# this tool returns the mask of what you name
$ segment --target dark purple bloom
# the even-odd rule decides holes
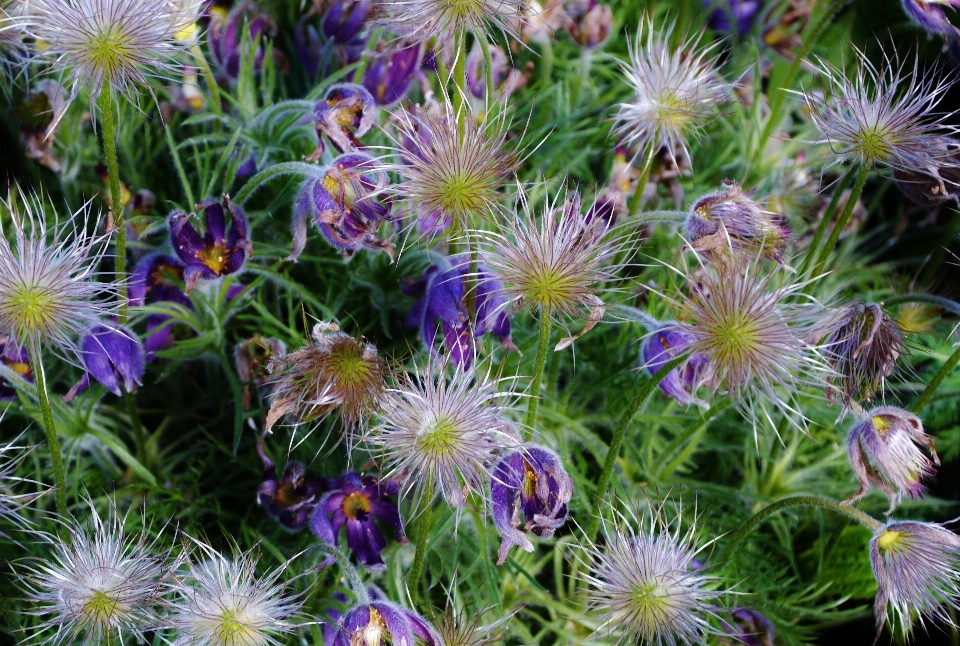
[[[262,480],[257,492],[257,503],[262,506],[286,528],[292,530],[299,530],[307,524],[316,507],[318,499],[322,493],[331,489],[333,485],[332,481],[324,477],[307,478],[306,469],[303,464],[294,461],[288,462],[284,469],[282,478],[278,477],[276,467],[263,450],[263,440],[256,447],[264,466]]]
[[[323,642],[325,646],[333,646],[337,636],[343,614],[338,607],[333,607],[326,610],[322,624]],[[375,602],[384,601],[388,601],[383,592],[375,586],[370,585],[366,589],[369,600]],[[338,604],[340,608],[347,606],[348,598],[344,592],[340,591],[335,591],[329,597]]]
[[[294,205],[294,245],[290,259],[295,259],[302,251],[306,241],[306,224],[310,220],[330,243],[348,257],[361,248],[381,250],[393,256],[393,248],[390,242],[379,237],[378,228],[388,219],[391,208],[390,202],[378,194],[387,182],[386,174],[374,168],[372,158],[362,153],[348,153],[337,158],[319,179],[307,181]]]
[[[733,640],[721,637],[718,643],[728,646],[740,645],[745,646],[773,646],[775,636],[773,626],[764,616],[754,610],[739,607],[730,614],[732,622],[722,621],[722,631],[734,639]]]
[[[573,490],[573,483],[557,456],[549,450],[535,446],[522,449],[503,458],[496,467],[491,482],[491,496],[494,522],[502,538],[497,565],[505,564],[510,548],[518,546],[527,551],[533,551],[533,545],[523,532],[530,531],[542,538],[551,536],[566,521],[568,506]],[[523,531],[518,528],[523,524]]]
[[[936,34],[949,37],[957,37],[960,32],[950,21],[941,7],[947,6],[954,10],[960,7],[960,0],[902,0],[903,7],[908,16],[929,35]]]
[[[421,617],[412,611],[387,601],[373,601],[370,603],[357,606],[346,613],[339,622],[332,646],[382,646],[389,643],[398,646],[414,646],[416,637],[430,646],[439,646],[442,642],[432,627]]]
[[[362,147],[359,139],[374,126],[377,104],[372,94],[362,85],[349,83],[335,85],[330,88],[325,98],[318,103],[314,110],[314,120],[318,135],[318,148],[307,160],[317,161],[325,150],[323,136],[329,138],[335,149],[341,153],[357,150]]]
[[[17,348],[9,336],[0,336],[0,363],[20,377],[28,381],[33,382],[32,370],[29,361],[29,356],[25,347]],[[9,399],[15,397],[16,391],[2,375],[0,375],[0,400]]]
[[[198,205],[198,210],[203,213],[206,227],[205,233],[201,236],[190,221],[194,215],[176,211],[170,215],[169,222],[173,248],[185,265],[183,276],[187,294],[191,291],[201,279],[214,279],[238,272],[248,256],[253,254],[245,214],[224,195],[222,204],[214,199],[209,199]],[[225,216],[228,211],[230,215],[231,223],[228,231]]]
[[[345,526],[347,546],[356,554],[361,563],[372,569],[380,569],[384,567],[380,554],[387,544],[376,519],[394,527],[398,540],[405,542],[402,520],[397,505],[386,499],[398,493],[399,485],[393,481],[384,481],[372,476],[361,477],[351,470],[337,480],[334,490],[324,495],[320,500],[311,521],[311,530],[323,541],[332,547],[337,545],[341,528]]]
[[[139,338],[131,331],[123,327],[109,327],[102,325],[93,328],[83,339],[81,345],[81,357],[88,374],[92,376],[114,395],[121,395],[121,385],[124,392],[133,393],[141,383],[146,361],[144,348]]]
[[[342,45],[348,45],[356,43],[371,9],[371,0],[335,0],[329,4],[321,24],[324,35],[333,42]]]
[[[374,97],[378,105],[384,106],[391,105],[401,100],[406,94],[413,80],[419,72],[419,67],[422,57],[422,46],[419,42],[402,48],[374,55],[363,74],[362,84]]]
[[[647,336],[641,347],[641,367],[646,369],[651,376],[668,362],[694,343],[696,337],[678,325],[669,323]],[[707,368],[707,357],[696,353],[683,364],[669,372],[659,383],[660,390],[684,405],[695,403],[702,406],[707,404],[696,397],[696,391]]]
[[[129,290],[131,305],[140,306],[162,302],[172,302],[192,309],[192,302],[183,289],[184,267],[177,259],[160,253],[154,253],[141,258],[132,271]],[[171,327],[166,324],[171,318],[166,314],[152,313],[147,316],[147,332],[145,344],[148,360],[152,360],[155,352],[166,346],[171,334]]]
[[[245,26],[250,41],[256,49],[254,57],[254,70],[258,72],[262,69],[265,53],[260,39],[274,28],[269,16],[265,14],[250,16],[251,3],[244,2],[239,5],[225,17],[212,19],[208,30],[211,52],[223,76],[232,81],[239,77],[243,43],[245,34],[242,30]]]
[[[741,37],[747,34],[753,25],[761,6],[761,2],[757,0],[703,0],[703,4],[706,9],[712,9],[708,22],[708,26],[715,31],[724,32],[735,32]]]

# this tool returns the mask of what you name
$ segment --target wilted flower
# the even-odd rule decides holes
[[[872,410],[854,424],[848,438],[848,451],[851,464],[860,481],[861,489],[845,503],[849,504],[867,495],[872,485],[877,486],[889,496],[891,505],[888,513],[892,512],[905,493],[915,499],[922,497],[924,491],[923,480],[933,475],[940,463],[932,439],[924,431],[922,422],[917,416],[898,408],[884,406]],[[918,446],[926,447],[932,455],[932,462]]]
[[[377,104],[372,94],[362,85],[349,83],[333,85],[327,92],[325,98],[318,103],[314,110],[314,121],[318,136],[318,148],[307,160],[317,161],[324,152],[323,136],[328,137],[336,150],[341,153],[357,150],[363,146],[358,139],[366,134],[374,126],[377,109]]]
[[[699,37],[686,37],[677,49],[670,46],[671,28],[657,36],[650,21],[641,21],[636,38],[630,50],[630,62],[623,65],[623,71],[636,94],[632,102],[620,104],[613,133],[629,144],[637,146],[641,154],[650,154],[651,147],[657,150],[664,146],[668,151],[681,151],[684,156],[690,158],[685,144],[687,135],[699,133],[714,114],[717,106],[727,98],[729,86],[719,75],[713,58],[716,44],[697,50]]]
[[[739,608],[730,613],[730,622],[722,621],[722,629],[727,637],[718,638],[718,643],[724,646],[774,646],[775,635],[773,626],[769,620],[756,611],[748,608]]]
[[[245,216],[242,210],[225,195],[222,204],[214,199],[206,200],[196,207],[203,213],[205,224],[205,233],[201,236],[190,221],[193,216],[177,210],[169,216],[171,240],[175,252],[185,264],[183,275],[187,294],[203,279],[209,280],[238,272],[242,267],[248,255],[252,255],[253,249]],[[230,218],[230,225],[228,233],[225,216],[228,211]]]
[[[525,0],[374,0],[374,4],[381,13],[381,23],[391,31],[409,39],[425,40],[435,37],[445,40],[468,31],[478,32],[490,28],[512,36],[511,19],[521,17],[527,5]]]
[[[51,346],[75,355],[80,353],[73,337],[86,333],[102,320],[108,319],[120,305],[113,298],[117,289],[113,284],[97,281],[97,268],[107,251],[108,238],[89,234],[84,231],[89,212],[87,205],[71,217],[72,240],[65,239],[66,227],[57,226],[53,231],[53,241],[47,241],[46,217],[40,204],[23,199],[19,205],[9,202],[1,204],[13,222],[13,247],[7,236],[0,236],[0,334],[8,337],[7,342],[17,349],[25,347],[34,353]]]
[[[669,361],[688,349],[697,340],[694,335],[676,323],[668,323],[649,334],[642,344],[640,353],[641,365],[652,376]],[[671,371],[657,384],[663,392],[684,406],[693,403],[708,408],[708,403],[696,397],[696,391],[703,382],[703,376],[707,368],[708,358],[703,355],[693,355],[681,365]]]
[[[903,334],[897,322],[890,318],[880,304],[857,301],[845,307],[831,316],[824,328],[826,336],[823,342],[823,353],[833,372],[828,377],[827,397],[832,400],[836,393],[846,405],[855,397],[865,400],[872,400],[877,391],[881,389],[885,378],[890,376],[896,365],[897,360],[905,348]]]
[[[413,80],[418,75],[424,46],[420,43],[415,43],[405,47],[392,49],[372,56],[363,74],[362,83],[373,96],[378,105],[384,106],[391,105],[403,99],[410,87]]]
[[[313,343],[284,356],[275,358],[271,363],[271,372],[277,375],[273,402],[266,419],[266,430],[270,429],[283,415],[292,414],[298,422],[307,422],[325,417],[335,410],[339,410],[344,427],[348,431],[378,406],[386,389],[385,378],[388,372],[388,365],[378,354],[375,346],[360,339],[356,339],[342,332],[336,323],[317,323],[312,330]]]
[[[0,335],[0,365],[18,377],[33,382],[33,377],[28,352],[25,347],[16,348],[16,344],[12,343],[9,336]],[[16,390],[10,383],[9,379],[0,372],[0,401],[12,398],[16,395]]]
[[[785,225],[785,218],[780,214],[764,210],[735,182],[724,180],[724,190],[706,195],[695,203],[685,222],[685,231],[694,249],[712,252],[728,248],[766,255],[782,263],[782,254],[789,240],[789,230]]]
[[[942,149],[935,155],[944,162],[940,167],[921,171],[895,170],[894,175],[897,185],[908,198],[922,206],[935,206],[948,201],[960,201],[960,142],[949,137],[932,137],[926,144]]]
[[[935,620],[954,627],[953,611],[960,609],[960,538],[939,524],[907,521],[891,521],[877,530],[870,543],[870,557],[873,571],[878,583],[878,591],[875,601],[875,612],[878,638],[889,616],[893,629],[901,632],[904,637],[909,637],[914,619],[919,616],[920,621]]]
[[[908,17],[930,35],[937,34],[949,38],[955,38],[960,35],[960,31],[951,22],[941,7],[948,7],[954,10],[960,7],[960,0],[902,0],[902,5]]]
[[[352,470],[337,479],[331,490],[321,498],[311,519],[311,530],[330,547],[337,547],[340,531],[345,525],[347,546],[356,554],[360,562],[372,570],[385,568],[380,554],[387,545],[377,521],[388,524],[394,529],[398,540],[406,543],[399,507],[386,499],[397,494],[399,489],[398,483],[369,476],[361,477]]]
[[[450,221],[458,232],[484,218],[488,218],[501,211],[501,190],[516,167],[516,160],[506,147],[506,130],[502,118],[490,118],[478,123],[469,112],[458,119],[449,103],[410,111],[403,109],[394,114],[398,130],[393,152],[399,159],[399,163],[384,166],[384,170],[397,173],[402,181],[390,188],[391,194],[411,202],[411,211],[420,220]]]
[[[175,258],[159,253],[153,253],[145,256],[138,261],[131,273],[129,293],[131,305],[139,306],[168,302],[192,309],[192,302],[183,289],[184,266]],[[153,360],[155,352],[164,348],[170,339],[172,332],[169,315],[160,313],[150,313],[147,317],[145,344],[148,360]]]
[[[170,628],[176,629],[178,635],[172,642],[172,646],[275,646],[279,643],[274,636],[294,631],[296,624],[292,620],[299,607],[296,596],[286,594],[281,580],[289,563],[283,563],[271,572],[261,577],[256,575],[256,558],[249,552],[234,555],[233,559],[224,557],[208,545],[195,541],[204,560],[188,559],[189,570],[178,579],[174,589],[176,597],[170,604],[172,612],[167,620]]]
[[[305,466],[301,462],[289,461],[285,466],[282,478],[278,477],[275,465],[265,453],[262,438],[257,447],[257,451],[263,463],[263,476],[257,491],[257,503],[262,506],[286,528],[292,530],[298,530],[305,526],[312,515],[321,494],[335,486],[331,479],[320,477],[308,478]]]
[[[656,645],[699,644],[706,634],[723,634],[708,623],[708,618],[717,616],[712,602],[724,593],[709,588],[717,578],[704,574],[694,560],[706,546],[696,547],[694,529],[681,536],[679,526],[672,530],[660,516],[664,510],[649,513],[648,527],[639,526],[636,532],[624,518],[607,536],[606,545],[601,547],[591,542],[585,546],[588,570],[583,576],[591,588],[587,596],[590,609],[598,615],[598,632],[602,635],[616,635],[618,644],[640,641]]]
[[[333,646],[384,646],[388,644],[395,646],[415,646],[415,637],[430,646],[441,646],[442,643],[431,625],[416,613],[398,605],[382,600],[360,605],[348,611],[339,621]]]
[[[44,558],[28,561],[24,578],[27,600],[38,606],[29,613],[44,618],[37,628],[37,635],[44,634],[45,643],[71,644],[80,639],[89,644],[103,644],[113,635],[128,633],[138,641],[143,641],[143,632],[153,627],[169,573],[177,564],[168,563],[169,554],[163,553],[157,539],[148,540],[146,526],[134,535],[124,535],[124,520],[111,505],[107,519],[102,519],[94,506],[90,504],[91,526],[84,527],[71,520],[65,521],[66,539],[44,533],[40,535],[49,547]]]
[[[573,483],[556,454],[542,447],[530,446],[515,451],[500,460],[491,477],[491,502],[493,518],[502,539],[498,557],[498,565],[505,563],[511,548],[516,545],[528,552],[533,552],[534,547],[523,531],[531,531],[540,538],[551,537],[557,529],[565,523],[573,490]]]
[[[256,334],[238,344],[235,350],[235,364],[239,378],[243,386],[242,396],[245,410],[249,410],[251,405],[251,386],[258,389],[267,388],[271,383],[269,368],[270,363],[273,358],[285,355],[287,351],[286,345],[279,339]]]
[[[404,496],[414,489],[419,492],[439,490],[448,503],[458,507],[463,506],[467,493],[482,493],[491,462],[499,450],[519,445],[514,429],[505,414],[515,396],[514,392],[498,390],[500,384],[486,375],[480,375],[471,370],[455,370],[449,379],[441,367],[429,364],[425,374],[407,374],[383,401],[379,424],[372,429],[366,440],[384,465],[389,478],[401,482]]]
[[[177,78],[182,67],[175,59],[192,45],[191,39],[180,37],[196,20],[200,2],[193,0],[30,0],[25,23],[26,32],[35,42],[33,58],[49,65],[47,71],[69,84],[71,100],[85,89],[93,102],[104,89],[133,97],[139,87],[149,87],[150,77]]]
[[[822,134],[821,143],[828,143],[837,158],[868,166],[883,164],[898,170],[931,174],[948,163],[947,154],[943,147],[936,145],[937,138],[954,132],[955,128],[944,123],[945,115],[937,115],[933,111],[954,82],[952,77],[939,75],[935,72],[920,73],[918,59],[911,69],[885,54],[879,70],[861,50],[855,50],[859,64],[853,81],[826,61],[821,61],[820,74],[830,86],[830,99],[817,92],[804,92],[803,96],[813,121]]]
[[[209,32],[210,48],[223,76],[234,82],[240,75],[241,60],[245,52],[242,47],[246,38],[254,49],[253,71],[261,72],[266,53],[261,40],[266,36],[272,36],[275,31],[275,27],[269,14],[253,12],[253,3],[241,2],[223,18],[216,17],[210,21]]]
[[[118,396],[136,391],[141,382],[146,366],[145,350],[139,338],[130,330],[121,326],[98,325],[83,337],[81,344],[81,356],[86,372],[79,383],[73,387],[64,399],[69,400],[89,386],[89,378],[93,377],[110,392]]]
[[[60,172],[61,167],[53,153],[53,146],[60,121],[67,108],[66,98],[63,88],[50,78],[37,84],[34,90],[27,95],[19,110],[21,121],[21,135],[25,145],[27,156],[37,160],[55,172]]]

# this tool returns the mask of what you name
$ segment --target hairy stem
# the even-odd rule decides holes
[[[32,344],[29,350],[30,362],[37,390],[40,409],[53,465],[56,489],[55,494],[58,513],[63,517],[67,517],[65,474],[58,435],[48,395],[48,388],[39,344]]]
[[[803,277],[810,266],[813,260],[814,251],[818,248],[826,232],[827,227],[832,220],[840,199],[853,177],[857,172],[855,167],[851,167],[843,176],[834,188],[833,194],[816,229],[812,240],[809,246],[807,254],[799,270],[799,275]]]
[[[640,211],[642,207],[645,188],[650,176],[654,157],[657,149],[656,144],[651,146],[645,158],[640,177],[637,182],[634,194],[632,195],[628,205],[627,215],[632,216]]]
[[[119,283],[119,295],[120,305],[118,321],[122,326],[126,322],[128,294],[126,263],[126,233],[124,219],[124,206],[122,202],[116,139],[118,125],[115,119],[115,105],[113,91],[106,81],[97,101],[101,119],[104,153],[106,162],[114,227],[116,231],[116,245],[115,268],[116,279]]]
[[[355,595],[359,604],[366,604],[370,603],[370,598],[366,588],[357,570],[346,555],[337,548],[320,543],[317,548],[323,553],[333,557],[340,567],[343,574],[347,580]]]
[[[541,312],[541,319],[539,329],[538,346],[534,371],[532,380],[529,404],[525,424],[528,428],[533,429],[536,423],[542,379],[549,349],[549,341],[552,328],[552,321],[549,308],[544,308]]]
[[[832,253],[839,238],[847,224],[863,190],[869,171],[868,165],[861,165],[854,186],[841,214],[824,246],[820,251],[815,266],[814,275],[819,274],[828,257]],[[812,246],[808,252],[812,255],[816,250]]]
[[[845,505],[825,497],[810,495],[794,495],[779,500],[760,510],[731,535],[720,558],[721,562],[728,555],[733,553],[735,548],[761,523],[768,517],[786,508],[794,506],[813,506],[829,509],[854,520],[875,533],[883,525],[872,517],[851,506]]]
[[[650,377],[641,382],[633,398],[617,424],[608,451],[600,478],[597,484],[595,495],[598,500],[604,500],[611,481],[615,465],[632,419],[659,384],[669,373],[688,358],[684,356],[679,356],[672,359],[666,363]],[[594,515],[587,533],[587,537],[592,540],[596,535],[599,528],[600,519],[599,515]]]
[[[945,379],[960,362],[960,346],[953,353],[947,360],[929,383],[916,402],[910,407],[910,411],[918,415],[929,402]]]
[[[423,569],[427,547],[427,542],[433,526],[433,483],[429,482],[425,487],[422,499],[424,506],[417,528],[416,549],[414,560],[408,580],[408,588],[413,599],[419,598],[420,580]]]

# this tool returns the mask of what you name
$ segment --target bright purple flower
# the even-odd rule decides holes
[[[211,198],[198,205],[198,209],[203,213],[206,227],[205,234],[201,236],[190,221],[193,216],[177,210],[169,218],[172,245],[176,253],[185,264],[183,275],[187,294],[191,291],[201,279],[214,279],[238,272],[247,258],[253,251],[245,216],[241,209],[224,196],[222,204]],[[225,217],[225,209],[230,214],[231,222],[228,232]]]
[[[374,126],[377,107],[377,103],[372,94],[363,86],[350,83],[333,85],[328,91],[325,98],[318,103],[314,110],[314,120],[318,135],[318,148],[307,160],[318,161],[324,150],[323,136],[327,137],[339,153],[357,150],[363,146],[358,140]]]
[[[402,520],[397,505],[389,501],[388,497],[397,495],[400,486],[394,481],[384,481],[372,476],[361,477],[350,470],[337,480],[334,490],[324,495],[319,501],[311,522],[311,529],[322,541],[331,546],[337,545],[341,528],[345,526],[347,546],[356,554],[361,563],[372,569],[381,569],[385,567],[380,555],[387,544],[375,518],[394,527],[398,541],[405,542]]]
[[[15,343],[11,342],[10,336],[0,336],[0,362],[8,369],[27,381],[33,382],[32,370],[29,361],[29,356],[26,347],[17,348]],[[12,399],[17,392],[2,375],[0,375],[0,400]]]
[[[256,447],[264,466],[262,480],[257,492],[257,503],[262,506],[286,528],[292,530],[299,530],[306,525],[313,513],[320,495],[334,486],[333,481],[324,477],[307,478],[306,469],[303,464],[294,461],[288,462],[284,469],[282,478],[278,477],[276,467],[263,450],[262,440]]]
[[[387,601],[375,601],[352,608],[340,620],[333,646],[383,646],[388,643],[394,646],[414,646],[416,637],[430,646],[440,646],[441,640],[429,623],[413,611]]]
[[[715,31],[722,32],[735,32],[741,37],[747,34],[753,25],[761,4],[758,0],[703,0],[703,4],[706,9],[713,9],[708,20],[708,26]]]
[[[754,610],[739,607],[730,614],[732,622],[722,621],[722,630],[733,639],[723,637],[719,638],[718,642],[724,646],[774,646],[774,631],[772,623],[762,615]]]
[[[675,323],[668,323],[652,333],[644,340],[641,349],[641,367],[646,369],[650,375],[654,374],[666,363],[677,356],[695,342],[695,336]],[[687,361],[671,371],[660,381],[659,386],[663,392],[684,406],[693,403],[702,406],[708,405],[696,396],[696,391],[706,371],[707,357],[700,354],[693,354]]]
[[[960,31],[950,21],[941,7],[946,6],[954,10],[960,7],[960,0],[902,0],[903,7],[908,16],[929,35],[938,34],[948,37],[960,35]]]
[[[250,41],[256,48],[254,62],[254,70],[260,72],[266,54],[260,39],[274,29],[271,19],[267,14],[259,14],[251,18],[249,11],[253,5],[249,3],[242,3],[224,18],[210,20],[209,37],[211,52],[223,75],[233,82],[239,77],[241,60],[243,53],[241,48],[244,37],[242,30],[246,25]]]
[[[364,73],[362,81],[363,86],[373,95],[379,105],[384,106],[391,105],[401,100],[406,94],[413,80],[419,72],[423,47],[419,42],[399,49],[393,49],[373,56]]]
[[[573,483],[559,459],[552,451],[539,447],[534,446],[523,448],[504,457],[496,467],[491,479],[491,496],[494,522],[502,538],[497,565],[505,563],[511,548],[516,545],[529,552],[533,552],[534,546],[523,531],[530,531],[542,538],[549,537],[565,523],[573,490]],[[523,530],[518,529],[523,523]]]
[[[172,302],[192,309],[192,302],[183,290],[184,266],[174,258],[157,252],[143,257],[132,270],[129,291],[130,305],[139,306],[162,302]],[[167,314],[152,313],[147,316],[147,332],[145,344],[148,360],[153,360],[155,352],[166,347],[171,335],[171,327],[165,323],[171,319]]]
[[[81,340],[80,358],[83,362],[86,372],[79,382],[73,386],[63,400],[70,401],[78,394],[89,388],[91,376],[112,393],[120,397],[124,392],[130,393],[135,392],[145,371],[146,358],[143,345],[138,337],[129,329],[119,326],[109,327],[105,325],[97,325]]]

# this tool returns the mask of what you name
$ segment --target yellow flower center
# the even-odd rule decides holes
[[[342,510],[349,520],[357,520],[360,515],[366,516],[371,511],[371,502],[369,496],[360,492],[355,492],[346,496],[342,503]]]
[[[904,532],[888,529],[883,531],[877,539],[876,543],[879,549],[884,552],[898,551],[903,548],[903,539],[907,534]]]
[[[109,626],[120,609],[121,604],[118,599],[113,598],[103,591],[97,591],[83,604],[82,613],[89,621],[92,624],[100,626]]]
[[[458,443],[459,427],[455,420],[445,416],[439,416],[425,423],[418,433],[416,444],[419,450],[434,455],[446,455],[451,453]]]
[[[12,290],[5,308],[15,321],[16,328],[22,337],[30,335],[43,334],[50,330],[57,315],[57,303],[53,292],[49,289],[35,285],[20,284]]]
[[[223,270],[226,265],[228,257],[227,250],[223,244],[218,243],[197,253],[197,257],[200,262],[209,268],[215,273],[219,275]]]
[[[888,420],[881,416],[872,416],[871,421],[873,426],[876,431],[881,437],[885,435],[890,428],[891,424]]]
[[[261,631],[250,623],[248,618],[243,615],[241,611],[225,608],[219,619],[215,632],[218,642],[224,646],[253,646],[261,642],[262,636]]]
[[[884,135],[884,133],[875,126],[862,130],[856,134],[854,145],[862,157],[867,160],[878,161],[882,161],[891,157],[893,153],[893,148],[891,144]]]

